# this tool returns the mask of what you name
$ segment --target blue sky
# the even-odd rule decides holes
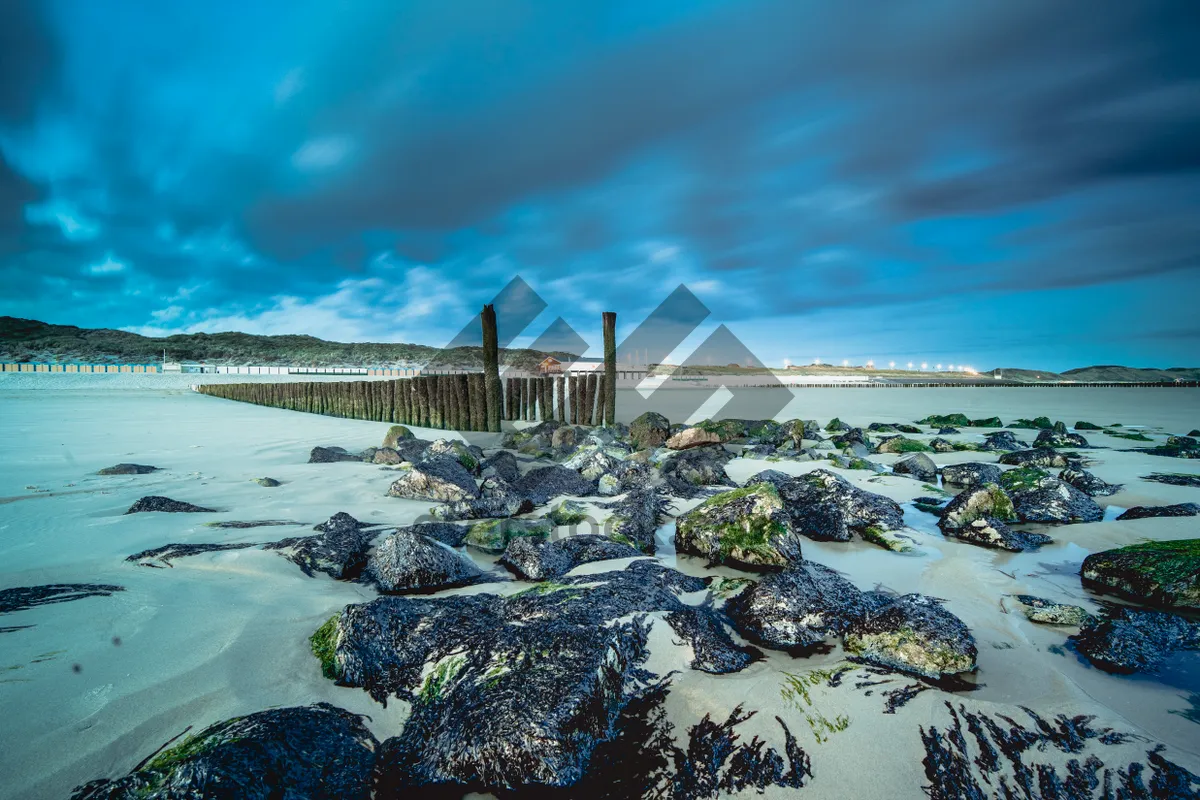
[[[11,0],[0,26],[0,314],[154,334],[224,330],[310,334],[337,340],[448,342],[479,307],[519,274],[548,304],[518,344],[530,342],[559,315],[596,346],[600,310],[617,310],[624,334],[683,282],[712,313],[677,356],[723,323],[763,361],[933,362],[1060,369],[1097,363],[1167,366],[1200,364],[1200,327],[1194,310],[1200,277],[1200,14],[1190,0],[1102,3],[1068,0],[853,2],[670,0],[364,0],[340,4],[301,0],[244,2]]]

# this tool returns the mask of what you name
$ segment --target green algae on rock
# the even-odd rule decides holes
[[[675,540],[677,550],[707,557],[712,564],[735,564],[763,568],[783,567],[800,558],[800,546],[792,530],[791,522],[776,488],[768,483],[757,483],[716,495],[677,519]]]
[[[1084,580],[1144,602],[1170,607],[1200,609],[1200,539],[1146,542],[1092,554],[1085,558],[1080,573]]]

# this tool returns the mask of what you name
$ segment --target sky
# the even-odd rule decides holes
[[[546,306],[513,343],[529,345],[560,318],[599,353],[600,311],[618,311],[618,335],[624,338],[682,283],[709,313],[672,356],[681,361],[708,336],[725,329],[763,363],[946,363],[1059,370],[1092,364],[1194,366],[1200,356],[1200,9],[1193,0],[1011,0],[997,1],[619,0],[236,0],[3,0],[0,7],[0,314],[155,335],[185,332],[305,333],[333,340],[449,343],[473,315],[519,275]]]

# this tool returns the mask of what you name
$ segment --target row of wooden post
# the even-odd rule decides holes
[[[584,375],[529,377],[510,377],[506,379],[504,418],[509,421],[541,421],[556,420],[560,422],[587,426],[605,424],[610,417],[609,405],[611,394],[606,391],[607,379],[605,375],[592,373]]]

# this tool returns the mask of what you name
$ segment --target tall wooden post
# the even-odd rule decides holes
[[[565,390],[565,379],[562,375],[554,378],[557,397],[557,418],[560,423],[566,423]]]
[[[603,423],[610,426],[615,424],[616,378],[616,340],[615,336],[616,312],[603,312],[602,316],[604,359],[604,395],[603,399],[604,415]]]
[[[602,374],[597,377],[597,392],[595,418],[596,425],[604,425],[607,398],[606,391],[606,376]]]
[[[503,400],[498,368],[498,337],[496,316],[494,306],[490,304],[483,306],[481,314],[482,338],[487,414],[487,430],[499,433],[502,412],[501,408]]]

